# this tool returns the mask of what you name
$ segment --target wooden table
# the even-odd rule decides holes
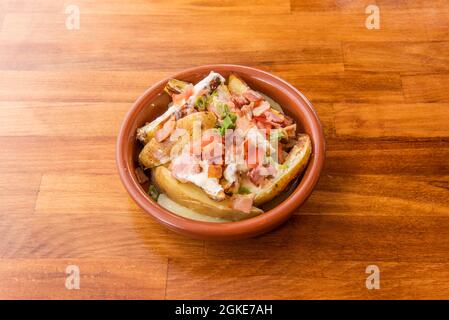
[[[223,299],[382,298],[449,298],[449,8],[446,1],[402,0],[330,0],[224,1],[176,1],[0,0],[0,298],[76,298]],[[313,195],[288,223],[263,237],[228,243],[192,240],[178,235],[159,225],[134,204],[119,181],[115,165],[115,140],[121,121],[134,100],[149,86],[161,78],[188,67],[211,63],[232,63],[257,67],[284,78],[310,97],[322,121],[327,139],[327,157],[324,172]],[[380,9],[380,30],[365,28],[365,7],[375,3]],[[380,289],[368,290],[365,284],[369,264],[380,268]],[[80,267],[80,290],[65,287],[69,264]],[[73,8],[70,3],[80,9],[80,29],[70,30]]]

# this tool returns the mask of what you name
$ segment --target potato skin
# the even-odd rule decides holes
[[[137,129],[137,139],[143,143],[145,145],[154,137],[156,132],[162,128],[162,124],[158,124],[155,126],[151,123],[147,123],[146,125],[142,127]]]
[[[312,151],[312,147],[310,137],[305,134],[301,134],[298,139],[298,143],[293,147],[285,161],[284,164],[287,168],[283,170],[268,184],[261,189],[256,195],[254,201],[254,205],[258,206],[271,200],[284,190],[293,179],[304,170],[309,160]]]
[[[229,91],[233,94],[240,95],[249,90],[250,89],[249,87],[241,78],[234,74],[232,74],[229,76],[228,85]]]
[[[216,117],[213,113],[208,111],[202,112],[196,112],[179,119],[176,123],[176,127],[180,129],[184,129],[190,133],[192,133],[195,121],[201,122],[201,129],[204,130],[214,128],[217,121]]]
[[[195,121],[200,121],[202,130],[210,129],[214,127],[217,119],[212,112],[196,112],[177,120],[176,125],[178,129],[185,129],[185,134],[176,141],[171,141],[170,138],[162,142],[158,142],[152,137],[139,154],[139,162],[146,168],[152,168],[169,162],[172,149],[177,145],[178,149],[189,142],[189,138],[192,133]]]
[[[142,166],[146,168],[150,168],[164,164],[170,161],[170,154],[171,150],[176,142],[177,141],[171,141],[168,139],[162,142],[158,142],[153,137],[143,148],[139,155],[139,161]]]
[[[237,221],[255,216],[264,212],[260,209],[255,207],[254,206],[250,214],[248,214],[235,210],[230,207],[230,202],[229,198],[219,202],[210,199],[202,189],[190,183],[182,183],[173,177],[170,170],[164,166],[153,168],[152,173],[153,179],[157,187],[170,198],[174,201],[198,213],[218,218],[222,218],[228,220]]]

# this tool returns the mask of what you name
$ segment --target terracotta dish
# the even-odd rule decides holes
[[[323,166],[325,155],[325,141],[321,125],[317,115],[308,99],[293,86],[281,79],[266,72],[253,68],[235,65],[207,65],[189,69],[174,75],[157,83],[145,91],[132,106],[125,118],[118,136],[116,160],[120,177],[126,189],[137,204],[159,222],[176,232],[196,238],[226,240],[238,239],[256,236],[271,230],[286,221],[308,197],[317,183]],[[287,115],[294,119],[299,126],[301,131],[309,135],[312,143],[312,154],[303,175],[293,187],[290,194],[260,215],[240,221],[219,223],[198,221],[182,217],[165,209],[152,200],[144,188],[139,182],[135,172],[138,165],[137,159],[141,148],[136,141],[136,130],[162,114],[167,108],[170,98],[164,91],[164,87],[171,78],[196,83],[212,71],[218,72],[226,78],[233,73],[237,74],[252,88],[267,95],[279,103]]]

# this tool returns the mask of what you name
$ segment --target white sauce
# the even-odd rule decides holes
[[[212,196],[217,196],[224,191],[217,178],[210,178],[208,175],[208,164],[204,161],[200,161],[193,157],[189,155],[184,154],[172,160],[173,164],[173,167],[175,167],[180,163],[190,162],[190,164],[197,163],[202,167],[202,171],[198,173],[193,172],[190,170],[182,170],[174,172],[174,177],[183,182],[190,182],[196,185],[201,188],[207,193]]]
[[[173,103],[163,114],[154,120],[152,122],[137,130],[137,136],[139,140],[144,141],[147,134],[147,132],[154,130],[158,126],[165,121],[182,107],[186,102],[184,98],[176,104]],[[193,94],[189,98],[187,102],[192,103],[197,99],[199,93],[204,89],[209,88],[211,82],[218,77],[223,84],[226,80],[219,74],[213,71],[211,71],[209,75],[193,86]]]
[[[207,89],[209,88],[210,84],[214,79],[219,78],[221,83],[224,83],[225,81],[224,77],[223,77],[218,73],[211,71],[208,76],[207,76],[199,82],[198,83],[194,85],[193,92],[192,96],[190,97],[188,101],[189,103],[193,103],[197,99],[198,95],[202,90]]]
[[[224,178],[229,182],[232,183],[236,181],[237,181],[237,165],[234,163],[229,163],[223,173]]]
[[[266,150],[270,150],[270,154],[271,153],[277,152],[276,151],[272,146],[265,136],[257,127],[253,126],[248,130],[247,137],[249,141],[251,141],[254,145],[259,146],[259,145]]]

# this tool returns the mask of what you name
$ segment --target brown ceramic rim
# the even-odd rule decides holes
[[[319,118],[308,99],[294,87],[285,81],[273,75],[261,70],[245,66],[221,64],[215,65],[206,65],[192,68],[182,71],[159,82],[147,89],[136,101],[126,115],[118,135],[116,154],[117,167],[121,179],[126,189],[137,204],[157,220],[172,230],[195,238],[227,240],[245,238],[262,234],[278,226],[287,220],[294,212],[308,197],[317,183],[324,163],[325,153],[325,139]],[[170,78],[184,78],[193,73],[208,73],[211,69],[217,72],[224,71],[230,71],[238,73],[248,74],[262,81],[268,82],[278,90],[282,90],[284,95],[288,95],[291,100],[296,102],[295,105],[306,105],[305,116],[305,122],[309,123],[311,130],[310,135],[312,140],[313,154],[301,181],[291,195],[276,207],[260,215],[243,221],[220,223],[206,222],[191,220],[177,215],[161,207],[156,203],[149,199],[132,174],[133,169],[129,160],[132,149],[132,145],[135,141],[135,133],[131,132],[136,116],[158,93],[162,92],[163,87]]]

